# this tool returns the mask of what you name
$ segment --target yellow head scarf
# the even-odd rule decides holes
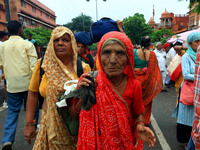
[[[72,31],[65,27],[56,27],[52,32],[50,41],[47,48],[43,62],[42,67],[44,70],[47,77],[47,90],[46,94],[47,106],[47,128],[48,140],[54,143],[59,144],[69,144],[69,145],[76,142],[76,137],[71,137],[68,133],[57,111],[57,109],[56,102],[57,102],[60,95],[64,90],[63,86],[66,81],[74,79],[78,79],[78,77],[76,73],[77,71],[77,46],[75,38],[72,32]],[[66,33],[70,34],[73,52],[72,56],[73,58],[73,65],[74,73],[70,72],[66,66],[59,60],[54,51],[54,48],[53,41],[58,38],[65,34]]]

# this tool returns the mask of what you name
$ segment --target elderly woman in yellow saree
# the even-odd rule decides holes
[[[34,145],[33,150],[45,150],[50,149],[54,150],[61,149],[76,149],[77,137],[70,136],[63,123],[57,111],[56,101],[58,102],[59,97],[64,90],[64,83],[69,80],[78,79],[77,70],[77,45],[73,33],[68,28],[64,27],[56,27],[52,32],[50,41],[48,45],[42,65],[43,70],[44,69],[45,73],[42,78],[41,83],[36,85],[35,82],[39,83],[38,82],[39,75],[38,70],[40,62],[37,64],[32,77],[29,88],[29,92],[27,104],[26,121],[29,125],[25,125],[24,134],[26,139],[28,143],[31,143],[31,140],[35,138],[35,129],[34,125],[29,124],[34,119],[33,115],[38,103],[37,97],[38,89],[41,95],[45,98],[42,110],[41,120],[40,124],[40,128]],[[90,66],[82,62],[83,73],[90,71]]]

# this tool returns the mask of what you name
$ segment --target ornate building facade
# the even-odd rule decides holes
[[[165,10],[161,15],[160,22],[161,23],[156,24],[152,18],[149,20],[148,24],[152,26],[153,29],[154,27],[154,30],[158,30],[163,28],[167,28],[172,30],[174,33],[178,33],[181,32],[186,31],[188,27],[189,15],[186,14],[182,15],[174,15],[174,13],[169,13],[169,12]]]
[[[0,30],[5,30],[6,28],[7,21],[6,20],[5,6],[5,4],[4,0],[0,0]]]
[[[10,19],[13,20],[18,20],[23,23],[24,26],[28,28],[43,27],[47,28],[48,29],[52,29],[56,27],[56,19],[55,12],[44,5],[37,0],[9,0],[9,4],[8,2],[9,7]],[[0,14],[2,14],[1,18],[0,19],[0,30],[5,30],[7,21],[6,18],[6,13],[4,12],[8,12],[4,9],[1,9],[1,4],[0,7]],[[7,1],[5,0],[0,0],[1,1]]]
[[[193,5],[189,12],[189,16],[188,29],[190,30],[194,29],[199,28],[200,24],[200,17],[199,19],[200,16],[200,15],[199,15],[195,12],[192,12],[192,11],[197,4]]]

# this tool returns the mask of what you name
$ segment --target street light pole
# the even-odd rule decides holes
[[[96,19],[98,22],[98,9],[97,0],[96,1]],[[86,0],[88,2],[91,0]],[[107,0],[102,0],[105,2]]]
[[[97,4],[97,0],[96,1],[96,19],[98,22],[98,9]]]
[[[82,9],[81,11],[83,23],[83,31],[85,31],[84,28],[84,10]]]

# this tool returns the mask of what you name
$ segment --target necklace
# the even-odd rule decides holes
[[[124,74],[122,78],[119,82],[118,81],[115,85],[114,83],[114,86],[117,87],[121,84],[124,79]]]

